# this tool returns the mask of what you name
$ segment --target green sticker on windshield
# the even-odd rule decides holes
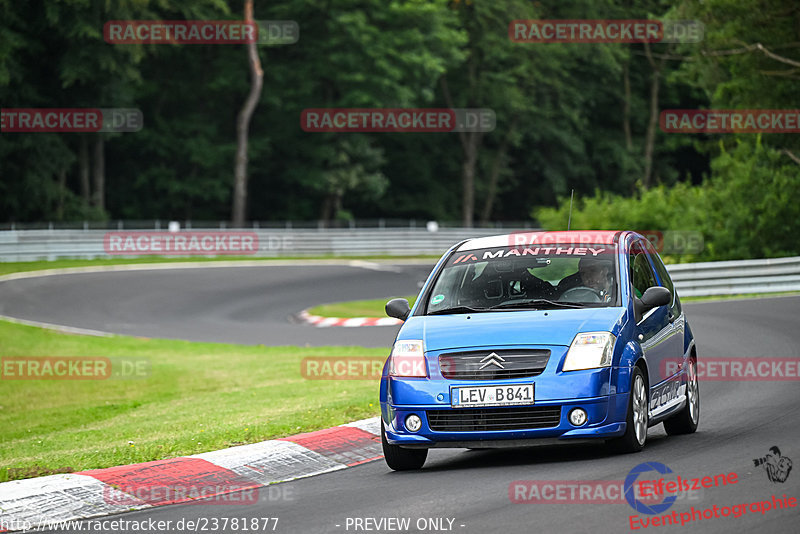
[[[431,304],[435,305],[441,303],[445,298],[444,294],[440,294],[435,296],[431,299]]]

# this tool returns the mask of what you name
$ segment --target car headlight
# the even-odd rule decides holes
[[[562,371],[568,371],[581,370],[605,367],[610,367],[612,360],[614,343],[616,339],[614,335],[609,332],[591,332],[587,333],[580,333],[576,335],[568,351]]]
[[[389,375],[401,377],[427,377],[427,368],[424,353],[423,341],[419,340],[398,340],[394,345],[390,358]]]

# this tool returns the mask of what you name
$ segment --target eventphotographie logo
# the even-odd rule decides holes
[[[754,466],[764,468],[770,481],[774,483],[785,483],[792,469],[792,461],[787,457],[781,455],[780,449],[776,446],[772,446],[764,457],[753,459]]]
[[[634,467],[625,478],[624,487],[624,492],[625,498],[629,505],[637,512],[652,515],[658,514],[667,510],[674,504],[677,499],[677,495],[665,495],[661,502],[655,503],[645,502],[634,493],[634,486],[640,474],[652,471],[662,475],[672,473],[672,470],[664,464],[659,462],[645,462]],[[640,489],[643,485],[639,485]]]

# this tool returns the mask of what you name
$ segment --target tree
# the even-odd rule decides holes
[[[256,106],[261,97],[263,82],[263,72],[258,53],[256,41],[246,45],[251,76],[251,87],[247,98],[237,117],[237,149],[234,174],[234,192],[233,199],[232,220],[234,227],[242,227],[245,221],[247,200],[247,190],[248,134],[249,124]],[[253,0],[246,0],[244,20],[249,23],[254,23],[253,10]]]

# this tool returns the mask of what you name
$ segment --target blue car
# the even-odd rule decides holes
[[[520,233],[471,239],[456,244],[440,259],[424,285],[412,309],[404,298],[387,302],[386,314],[404,321],[382,372],[380,394],[383,451],[388,465],[393,470],[421,469],[431,447],[477,448],[514,447],[544,443],[604,442],[617,452],[638,452],[644,447],[648,428],[663,422],[668,435],[694,433],[700,420],[695,341],[670,276],[650,241],[631,231],[575,232]]]

